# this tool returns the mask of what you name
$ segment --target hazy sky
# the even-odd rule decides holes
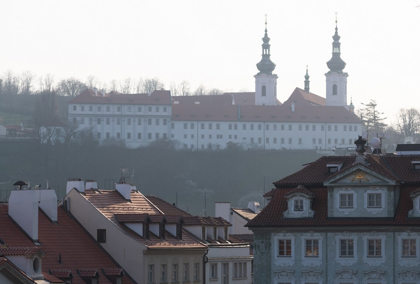
[[[338,23],[342,46],[342,57],[347,64],[348,80],[348,95],[358,108],[361,102],[376,99],[383,112],[393,121],[399,108],[408,107],[420,108],[420,0],[364,0],[318,1],[314,0],[264,1],[173,0],[127,1],[53,0],[37,1],[1,0],[0,5],[1,17],[0,74],[10,71],[20,73],[28,70],[37,75],[53,74],[55,81],[71,76],[84,80],[91,74],[101,81],[158,77],[168,89],[172,82],[188,81],[193,89],[202,84],[208,88],[216,88],[226,91],[253,91],[256,66],[261,54],[261,40],[264,28],[264,15],[268,14],[268,27],[271,44],[272,60],[277,64],[275,72],[278,76],[278,99],[283,102],[291,93],[296,86],[303,87],[304,66],[309,65],[312,92],[325,97],[325,83],[326,63],[331,55],[331,46],[334,29],[335,12],[338,12]]]

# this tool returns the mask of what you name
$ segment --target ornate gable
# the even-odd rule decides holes
[[[348,186],[385,185],[394,185],[397,183],[396,180],[392,179],[381,174],[371,169],[364,165],[360,164],[357,164],[349,168],[338,172],[329,178],[324,182],[324,186],[330,187],[339,186]]]

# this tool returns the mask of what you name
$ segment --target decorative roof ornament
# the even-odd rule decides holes
[[[340,41],[340,37],[338,33],[338,24],[337,17],[336,19],[335,34],[333,35],[332,52],[332,57],[327,63],[328,68],[333,72],[337,72],[342,73],[344,68],[345,68],[346,63],[342,60],[340,56],[341,54]]]
[[[267,18],[266,16],[265,23],[265,31],[263,39],[262,37],[263,42],[262,47],[262,57],[261,61],[257,64],[257,69],[260,71],[259,74],[266,74],[271,75],[274,69],[275,69],[275,65],[270,59],[270,43],[269,45],[270,38],[268,37],[267,26]]]
[[[308,65],[306,65],[306,73],[304,77],[305,79],[304,84],[304,88],[305,92],[309,92],[310,90],[310,83],[309,79],[310,77],[308,73]]]
[[[362,138],[362,136],[358,136],[358,139],[354,142],[356,146],[356,151],[358,154],[363,155],[365,151],[365,149],[366,139]]]

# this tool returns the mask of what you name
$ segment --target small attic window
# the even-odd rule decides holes
[[[298,212],[304,211],[303,199],[299,198],[300,199],[294,199],[294,202],[293,211]]]
[[[420,161],[411,161],[412,166],[414,170],[420,170]]]
[[[106,229],[97,229],[97,242],[102,243],[106,243]]]
[[[337,172],[341,169],[342,165],[342,163],[329,163],[331,164],[327,164],[328,173],[332,174]]]

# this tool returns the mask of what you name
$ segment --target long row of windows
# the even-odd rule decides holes
[[[371,258],[378,257],[382,257],[383,251],[383,239],[379,238],[374,238],[370,239],[367,239],[367,247],[366,256]],[[355,256],[355,240],[351,238],[346,239],[339,239],[339,258],[351,258]],[[401,257],[405,257],[410,258],[417,256],[416,239],[405,238],[401,240]],[[320,253],[319,248],[319,239],[306,239],[304,245],[304,257],[319,257]],[[292,239],[278,239],[278,257],[292,257],[293,252],[292,247]]]
[[[221,267],[220,276],[219,273],[219,264],[217,263],[211,263],[210,266],[210,277],[211,281],[215,281],[219,279],[219,277],[221,277],[222,283],[229,283],[229,270],[230,264],[226,262],[227,263],[221,263]],[[237,280],[240,279],[247,279],[247,263],[245,262],[236,262],[234,263],[233,264],[233,273],[232,278]]]
[[[114,121],[116,125],[121,125],[122,123],[128,126],[136,124],[137,125],[141,125],[144,123],[148,125],[157,125],[155,126],[163,125],[167,125],[168,121],[168,120],[164,118],[165,119],[156,118],[154,119],[150,118],[144,119],[140,118],[134,119],[136,118],[128,118],[124,120],[124,122],[119,118],[114,119],[110,118],[91,118],[86,119],[82,117],[78,119],[75,116],[73,119],[73,123],[75,124],[79,123],[79,124],[83,125],[88,122],[88,125],[95,125],[93,124],[100,125],[110,125],[114,123]]]
[[[180,270],[179,264],[172,264],[170,268],[171,269],[168,273],[168,264],[161,264],[158,278],[156,278],[156,268],[154,264],[149,264],[147,274],[147,283],[150,284],[159,283],[178,282],[182,281],[183,282],[188,282],[192,280],[196,282],[200,280],[200,263],[194,263],[193,268],[193,274],[191,279],[190,267],[190,263],[183,263],[182,268],[182,274],[180,279],[179,268]],[[155,281],[158,280],[159,282]]]
[[[241,140],[240,142],[248,142],[252,144],[263,144],[263,137],[242,137],[242,140],[236,135],[228,134],[227,138],[231,141]],[[293,138],[291,137],[287,138],[281,137],[280,138],[276,137],[265,137],[265,144],[293,144]],[[331,145],[333,141],[335,145],[353,145],[353,139],[348,139],[342,138],[340,141],[338,138],[332,139],[327,137],[327,145]],[[223,134],[215,134],[217,135],[210,134],[206,135],[202,133],[199,137],[202,139],[223,139]],[[312,138],[312,145],[323,145],[323,139],[321,138],[315,139],[317,138]],[[182,139],[196,139],[196,134],[184,134]],[[299,137],[297,140],[298,144],[303,144],[303,139]],[[348,144],[345,144],[347,140]]]
[[[100,140],[100,139],[104,138],[105,139],[111,139],[113,138],[118,139],[122,139],[122,136],[120,132],[116,132],[115,135],[115,136],[110,134],[112,133],[108,132],[105,132],[105,136],[103,137],[101,132],[97,132],[96,134],[96,138]],[[156,139],[154,140],[163,139],[167,139],[167,134],[165,133],[154,133],[154,135],[153,137],[153,133],[147,133],[147,136],[146,136],[148,140],[151,140]],[[132,134],[131,132],[127,132],[126,135],[125,139],[130,140],[135,138]],[[142,133],[137,133],[136,139],[138,140],[142,140],[144,138],[142,135]]]
[[[263,124],[245,123],[230,123],[226,126],[228,130],[257,130],[263,130]],[[286,130],[290,131],[294,130],[293,124],[285,124],[265,123],[265,130]],[[298,129],[296,130],[303,131],[319,131],[317,130],[325,131],[325,125],[320,125],[318,126],[314,124],[313,125],[305,124],[307,125],[298,124]],[[200,129],[206,129],[210,130],[215,129],[217,130],[222,129],[224,124],[216,123],[210,123],[200,123]],[[358,125],[342,125],[342,131],[350,131],[358,132]],[[187,130],[188,129],[194,130],[196,126],[196,122],[189,122],[191,123],[183,122],[183,129]],[[328,125],[327,128],[328,131],[339,131],[338,125]],[[172,128],[175,128],[175,124],[172,124]]]
[[[128,112],[136,112],[140,113],[148,111],[149,113],[154,112],[158,113],[161,112],[166,113],[168,109],[168,107],[164,106],[155,106],[154,108],[151,106],[145,107],[147,106],[126,106],[122,108],[123,107],[119,105],[117,106],[111,106],[109,105],[105,106],[99,105],[95,106],[91,105],[82,105],[78,106],[73,104],[72,109],[73,111],[77,111],[79,109],[80,112],[110,112],[112,111],[121,112],[122,109]]]

